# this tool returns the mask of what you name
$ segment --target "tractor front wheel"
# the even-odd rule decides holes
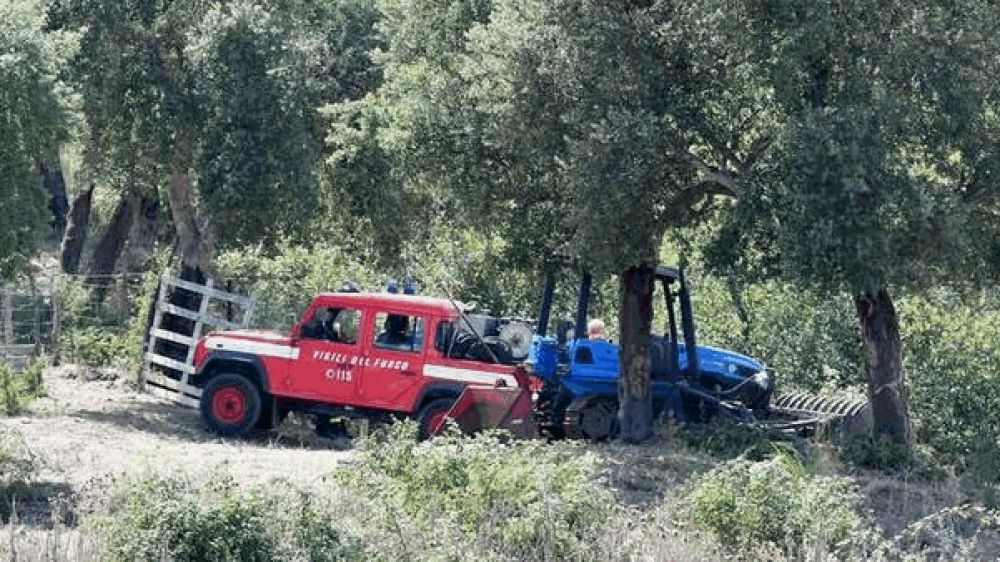
[[[201,415],[207,427],[219,435],[228,437],[244,435],[252,430],[260,418],[262,407],[261,395],[256,385],[245,377],[237,374],[224,373],[210,379],[203,389],[200,404]]]
[[[455,399],[451,398],[440,398],[431,401],[421,409],[417,416],[417,421],[419,429],[418,437],[423,441],[439,434],[444,428],[447,414],[455,403]]]

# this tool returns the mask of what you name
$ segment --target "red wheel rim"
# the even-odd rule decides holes
[[[226,423],[233,423],[238,422],[243,419],[246,409],[246,395],[241,387],[234,384],[220,387],[214,393],[212,397],[212,413],[217,419]]]
[[[433,436],[439,434],[444,425],[444,422],[447,414],[447,410],[439,410],[432,413],[428,418],[427,427],[428,436]]]

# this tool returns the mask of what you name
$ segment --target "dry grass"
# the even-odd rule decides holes
[[[95,533],[83,530],[62,528],[41,529],[15,524],[8,524],[0,530],[2,534],[0,541],[0,559],[22,562],[71,562],[100,560],[102,541]]]

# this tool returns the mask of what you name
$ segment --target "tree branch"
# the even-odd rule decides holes
[[[709,183],[725,190],[711,194],[728,195],[737,198],[743,197],[744,189],[738,185],[736,180],[730,172],[713,167],[692,154],[688,153],[682,156],[685,160],[696,167],[703,175],[705,180],[702,184]]]

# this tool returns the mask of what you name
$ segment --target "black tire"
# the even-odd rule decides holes
[[[422,407],[416,418],[419,427],[418,436],[419,440],[425,440],[432,437],[430,429],[431,423],[441,416],[449,411],[454,404],[456,400],[455,398],[440,398],[431,401]]]
[[[607,399],[593,400],[580,413],[580,432],[585,439],[592,441],[606,441],[617,433],[617,418],[618,406],[617,402]]]
[[[255,384],[243,376],[231,373],[224,373],[210,379],[203,389],[200,404],[200,409],[203,421],[208,428],[221,436],[229,437],[245,435],[253,430],[259,421],[262,410],[261,392]]]

